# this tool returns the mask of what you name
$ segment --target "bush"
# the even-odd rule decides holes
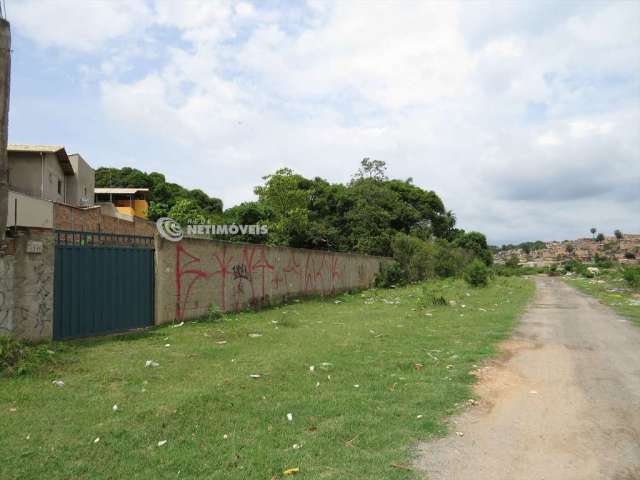
[[[447,306],[448,302],[443,293],[441,289],[435,286],[431,285],[422,285],[422,295],[418,299],[417,303],[419,308],[426,308],[432,306]]]
[[[573,259],[565,262],[564,267],[565,272],[571,272],[583,275],[586,275],[588,271],[587,266],[577,260]]]
[[[627,251],[624,255],[625,259],[635,259],[636,257],[635,253],[634,252]]]
[[[397,261],[405,277],[407,282],[414,282],[423,280],[429,278],[433,278],[435,269],[434,265],[435,249],[433,244],[415,237],[400,233],[393,238],[391,246],[393,254],[393,258]]]
[[[209,306],[208,313],[208,320],[211,322],[219,320],[223,318],[224,318],[224,313],[216,304],[212,304]]]
[[[416,282],[436,277],[451,277],[460,275],[472,257],[473,253],[452,245],[447,240],[427,241],[399,232],[392,241],[393,258],[398,264],[399,271],[389,273],[397,274],[402,283]]]
[[[628,267],[623,270],[623,277],[630,286],[635,289],[640,289],[640,267]]]
[[[600,256],[596,254],[594,261],[595,265],[599,268],[611,268],[613,265],[613,261],[605,257]]]
[[[375,279],[375,287],[388,288],[394,286],[406,284],[408,282],[406,273],[400,266],[399,262],[393,262],[382,265],[378,274]]]
[[[516,255],[511,255],[510,258],[505,261],[505,266],[511,268],[517,268],[519,265],[519,257]]]
[[[512,276],[516,276],[521,274],[521,269],[516,267],[517,268],[511,267],[505,264],[494,264],[492,268],[493,274],[496,276],[505,276],[507,277]]]
[[[0,375],[13,376],[24,374],[54,360],[51,352],[46,344],[32,345],[4,336],[0,336]]]
[[[486,264],[482,261],[476,258],[468,265],[464,272],[464,277],[467,282],[471,285],[475,287],[482,287],[487,285],[489,280],[489,270]]]
[[[436,245],[436,249],[434,261],[434,270],[436,275],[443,278],[459,276],[462,272],[469,261],[469,254],[465,254],[464,249],[453,247],[447,242],[440,242]]]
[[[0,337],[0,371],[4,372],[14,367],[23,356],[24,346],[19,342],[8,337]]]
[[[554,264],[549,267],[547,273],[550,276],[558,276],[559,274],[558,270],[557,265]]]

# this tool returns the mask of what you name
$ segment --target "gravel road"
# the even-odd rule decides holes
[[[446,438],[420,445],[417,465],[429,479],[464,480],[521,480],[584,480],[597,479],[640,480],[640,329],[591,298],[576,291],[557,278],[538,277],[536,294],[513,337],[503,345],[504,357],[476,372],[480,379],[476,389],[481,401],[451,421],[451,435]]]

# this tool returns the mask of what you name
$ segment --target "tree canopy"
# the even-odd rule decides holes
[[[156,172],[146,173],[133,168],[125,167],[120,169],[100,167],[95,172],[95,186],[100,188],[148,188],[150,204],[148,215],[151,220],[166,216],[170,216],[169,213],[179,201],[189,201],[189,207],[182,202],[180,210],[191,209],[203,214],[204,219],[216,214],[222,214],[223,204],[220,199],[209,196],[200,189],[189,190],[175,183],[166,182],[165,175]]]
[[[348,184],[332,183],[319,177],[309,179],[288,168],[282,168],[263,178],[263,183],[254,188],[257,199],[223,210],[221,200],[209,196],[201,190],[189,190],[179,185],[167,182],[164,175],[155,172],[147,174],[132,168],[100,168],[96,173],[96,186],[109,187],[146,187],[150,189],[149,218],[153,220],[168,215],[183,224],[192,221],[216,223],[259,224],[268,226],[268,236],[235,236],[229,239],[305,248],[358,252],[377,255],[392,255],[392,243],[399,233],[426,241],[438,242],[469,251],[489,265],[492,257],[484,235],[455,228],[456,219],[435,192],[415,186],[412,180],[388,179],[384,161],[365,158]]]

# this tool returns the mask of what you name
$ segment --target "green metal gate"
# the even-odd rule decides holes
[[[56,231],[54,283],[54,339],[62,339],[91,336],[124,331],[154,325],[154,254],[152,237],[69,231]]]

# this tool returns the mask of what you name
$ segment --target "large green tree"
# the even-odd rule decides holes
[[[389,256],[398,251],[398,245],[418,245],[410,239],[418,239],[430,246],[421,249],[416,258],[431,255],[433,259],[428,268],[443,276],[450,275],[468,260],[469,255],[477,257],[489,265],[493,258],[484,236],[478,232],[469,232],[456,228],[456,217],[445,205],[436,193],[415,185],[412,180],[387,179],[385,161],[364,158],[349,184],[331,183],[321,178],[308,179],[288,168],[281,168],[263,178],[263,183],[254,188],[257,200],[243,203],[223,211],[221,201],[198,189],[188,190],[178,184],[167,182],[164,175],[154,172],[148,174],[132,168],[115,169],[103,167],[96,172],[96,186],[150,188],[150,219],[168,215],[182,223],[191,221],[248,225],[254,224],[267,225],[269,234],[261,236],[249,235],[229,237],[225,239],[339,251],[350,251]],[[414,272],[409,276],[417,278],[423,274]]]

